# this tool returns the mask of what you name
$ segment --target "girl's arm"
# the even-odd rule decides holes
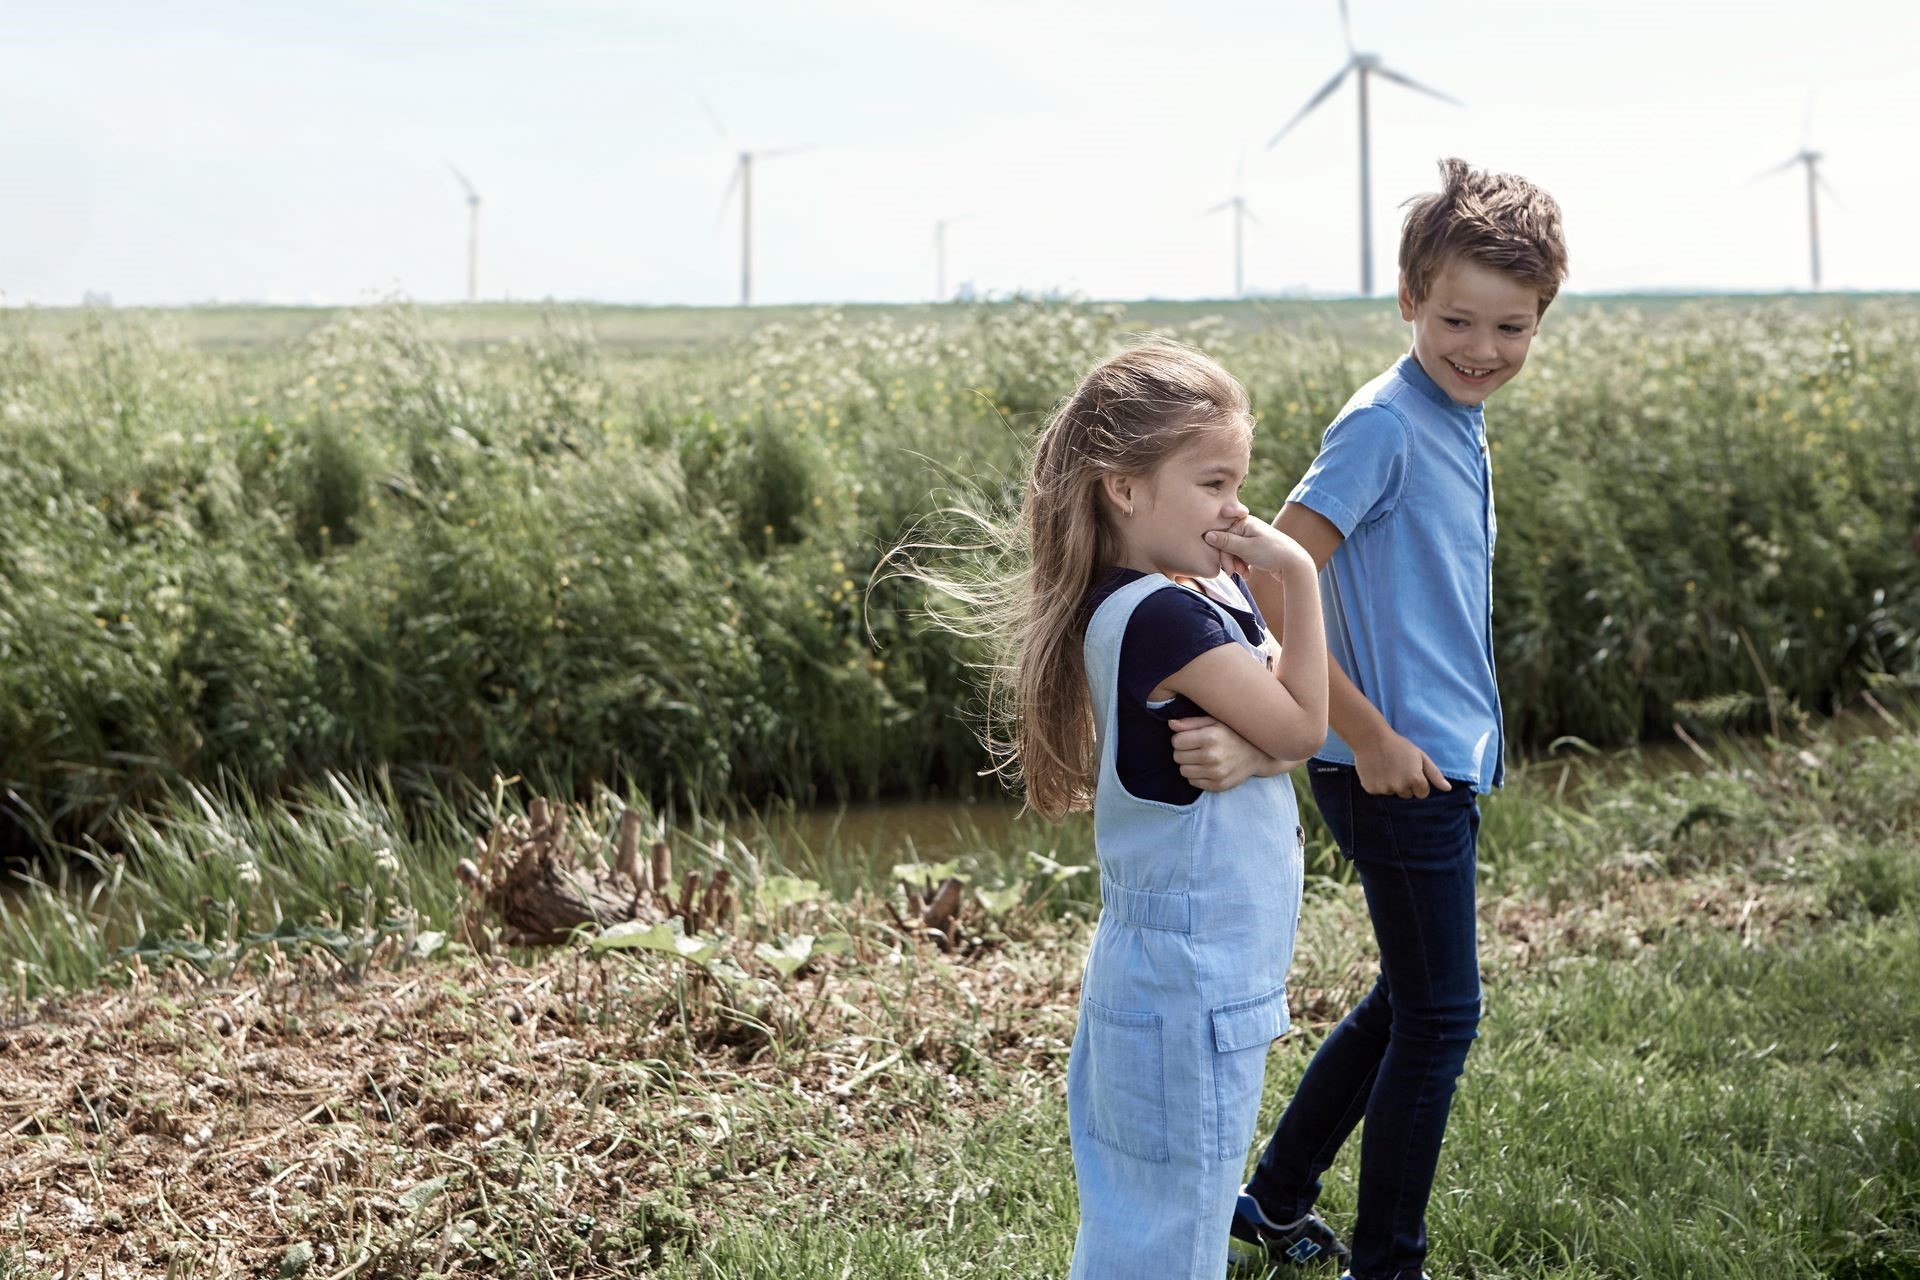
[[[1183,778],[1201,791],[1227,791],[1253,777],[1271,777],[1290,772],[1305,760],[1289,760],[1267,755],[1210,715],[1169,719],[1172,735],[1173,757]]]
[[[1317,591],[1317,570],[1310,556],[1294,541],[1266,522],[1248,517],[1232,530],[1207,534],[1209,543],[1222,551],[1228,569],[1275,578],[1283,589],[1282,634],[1289,639],[1273,672],[1250,660],[1239,644],[1225,644],[1200,655],[1164,681],[1160,689],[1185,696],[1268,755],[1288,760],[1310,756],[1325,740],[1327,725],[1327,655]]]

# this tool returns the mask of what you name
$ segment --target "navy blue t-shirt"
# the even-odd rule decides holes
[[[1142,599],[1127,622],[1119,658],[1116,765],[1121,782],[1135,797],[1172,804],[1191,804],[1202,792],[1181,775],[1173,756],[1169,720],[1208,714],[1190,699],[1178,695],[1163,703],[1149,704],[1147,695],[1201,654],[1234,641],[1217,613],[1197,591],[1171,584]],[[1237,574],[1231,578],[1246,607],[1223,603],[1249,642],[1258,645],[1265,637],[1264,621],[1244,580]],[[1084,614],[1088,619],[1111,594],[1146,575],[1134,569],[1115,567],[1100,580],[1088,597]]]

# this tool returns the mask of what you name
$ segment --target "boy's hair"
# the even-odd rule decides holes
[[[1252,432],[1249,398],[1242,385],[1213,360],[1191,347],[1168,341],[1155,341],[1123,351],[1094,367],[1051,419],[1036,443],[1021,522],[1029,560],[1014,593],[1009,659],[999,676],[1011,694],[1011,760],[1033,809],[1050,819],[1089,804],[1097,776],[1092,705],[1084,667],[1085,600],[1103,573],[1121,560],[1122,540],[1102,491],[1106,474],[1144,476],[1182,447],[1216,430]]]
[[[1568,260],[1559,205],[1548,193],[1522,177],[1473,169],[1462,159],[1441,160],[1442,190],[1408,200],[1399,253],[1399,266],[1409,295],[1416,304],[1424,302],[1436,276],[1450,259],[1462,259],[1503,272],[1535,290],[1539,296],[1539,314],[1543,315],[1567,273]]]

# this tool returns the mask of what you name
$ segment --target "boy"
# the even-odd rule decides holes
[[[1308,770],[1318,808],[1361,879],[1382,962],[1375,987],[1321,1044],[1240,1199],[1232,1229],[1235,1257],[1263,1265],[1348,1261],[1352,1280],[1417,1280],[1428,1247],[1424,1219],[1452,1094],[1480,1016],[1474,897],[1477,795],[1502,783],[1504,745],[1491,633],[1491,569],[1496,529],[1482,404],[1522,368],[1538,324],[1567,271],[1560,211],[1549,195],[1516,176],[1484,174],[1452,158],[1442,163],[1443,191],[1411,201],[1400,248],[1399,313],[1412,325],[1412,350],[1353,396],[1325,434],[1321,451],[1275,520],[1321,567],[1321,592],[1330,656],[1330,735]],[[1312,1211],[1324,1172],[1363,1115],[1357,1211],[1350,1254]],[[1189,760],[1208,757],[1199,734],[1175,742]],[[1266,618],[1282,617],[1280,599],[1259,599]],[[1236,550],[1237,537],[1209,534],[1222,551]]]

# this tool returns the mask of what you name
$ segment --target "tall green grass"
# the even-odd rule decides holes
[[[985,791],[966,714],[976,695],[966,645],[918,624],[912,584],[868,581],[883,551],[957,485],[1012,503],[1024,446],[1057,398],[1129,328],[1121,307],[1014,302],[946,313],[823,313],[669,356],[604,351],[567,315],[531,319],[515,340],[449,346],[419,313],[400,307],[351,312],[276,347],[209,354],[166,317],[0,318],[0,770],[17,844],[37,821],[75,839],[121,808],[223,777],[272,794],[305,780],[387,766],[483,784],[495,769],[557,779],[576,792],[622,777],[652,796],[840,798]],[[1911,407],[1920,394],[1920,311],[1889,301],[1850,308],[1578,308],[1552,314],[1527,372],[1489,407],[1501,524],[1495,636],[1511,730],[1522,745],[1573,735],[1607,745],[1663,732],[1676,715],[1753,728],[1832,708],[1874,678],[1911,682],[1920,661],[1920,452]],[[1248,382],[1260,414],[1252,501],[1277,508],[1349,392],[1392,359],[1405,339],[1386,313],[1332,325],[1189,322],[1181,327]]]

